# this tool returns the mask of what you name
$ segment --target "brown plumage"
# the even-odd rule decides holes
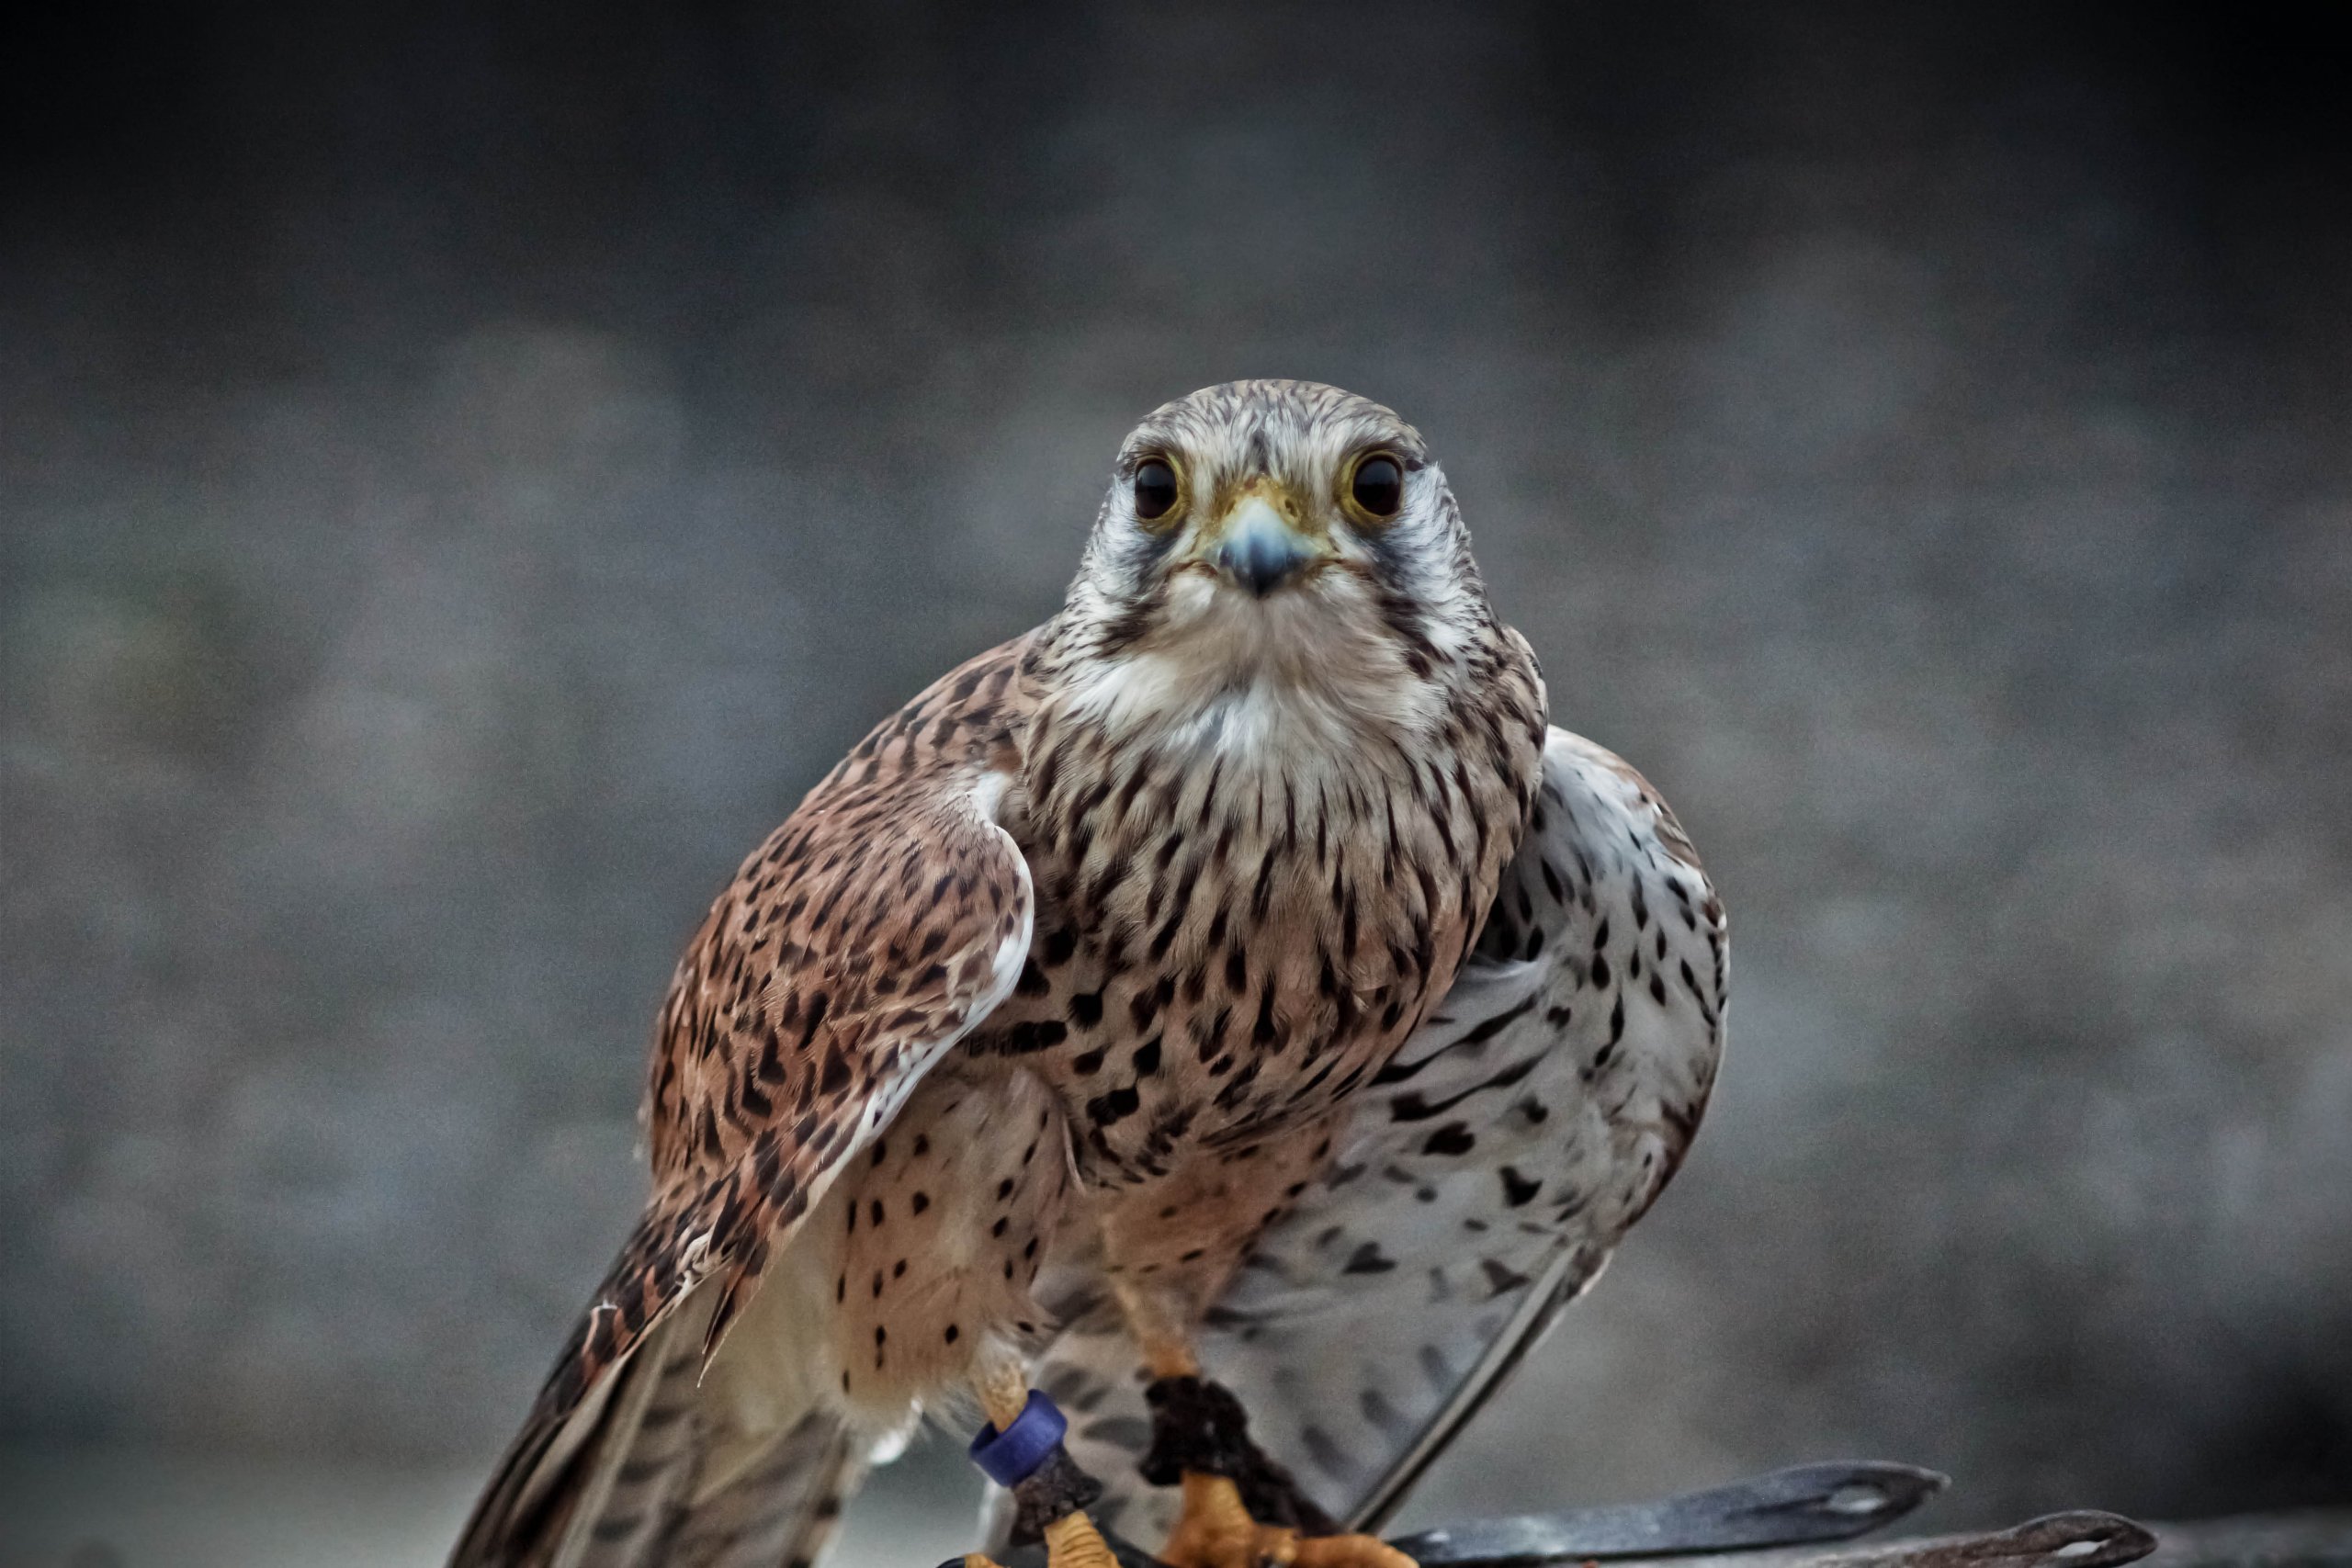
[[[1107,1301],[1156,1372],[1179,1367],[1253,1248],[1279,1248],[1283,1216],[1328,1190],[1360,1104],[1429,1033],[1484,931],[1532,930],[1536,910],[1487,921],[1507,867],[1532,852],[1547,772],[1544,690],[1527,645],[1489,609],[1454,502],[1417,434],[1378,405],[1307,383],[1250,382],[1209,389],[1159,410],[1126,443],[1070,599],[1055,620],[953,671],[865,738],[738,872],[686,949],[661,1017],[645,1109],[655,1194],[466,1530],[454,1563],[770,1562],[813,1554],[854,1474],[922,1409],[978,1395],[998,1421],[1057,1330],[1038,1292],[1074,1320]],[[1677,1048],[1682,1135],[1635,1187],[1620,1231],[1665,1181],[1710,1082],[1721,1007],[1720,912],[1659,805],[1660,898],[1701,899],[1713,958]],[[1179,500],[1156,518],[1136,500],[1166,472]],[[1393,464],[1398,487],[1393,495],[1361,477],[1375,459]],[[1577,903],[1541,854],[1558,909]]]

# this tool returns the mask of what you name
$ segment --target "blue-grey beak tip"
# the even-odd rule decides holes
[[[1224,544],[1216,554],[1217,569],[1261,599],[1295,576],[1306,563],[1308,556],[1283,537],[1253,530]]]

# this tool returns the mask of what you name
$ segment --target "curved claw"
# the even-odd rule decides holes
[[[1306,1536],[1293,1527],[1261,1524],[1249,1514],[1237,1483],[1230,1478],[1187,1472],[1182,1480],[1184,1505],[1182,1517],[1158,1556],[1171,1568],[1418,1568],[1408,1554],[1371,1536],[1360,1534]]]

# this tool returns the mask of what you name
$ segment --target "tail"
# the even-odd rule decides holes
[[[804,1397],[776,1357],[720,1356],[705,1373],[703,1348],[717,1292],[715,1281],[695,1292],[646,1334],[628,1357],[567,1408],[542,1403],[506,1452],[449,1560],[454,1568],[807,1568],[833,1533],[846,1498],[864,1479],[868,1446],[831,1412]]]

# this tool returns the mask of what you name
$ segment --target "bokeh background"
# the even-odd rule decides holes
[[[1446,460],[1498,604],[1544,657],[1558,718],[1633,757],[1680,807],[1733,912],[1733,1049],[1706,1135],[1654,1220],[1427,1488],[1416,1516],[1645,1495],[1803,1458],[1868,1453],[1953,1472],[1942,1525],[2093,1503],[2159,1517],[2352,1497],[2352,83],[2327,32],[2256,6],[2173,17],[2020,6],[485,6],[379,1],[91,10],[61,44],[0,53],[0,1561],[433,1561],[638,1200],[631,1122],[649,1023],[677,948],[741,854],[869,723],[952,662],[1051,613],[1125,429],[1163,398],[1244,374],[1329,379],[1403,410]],[[943,1443],[885,1490],[874,1563],[956,1550],[966,1480]]]

